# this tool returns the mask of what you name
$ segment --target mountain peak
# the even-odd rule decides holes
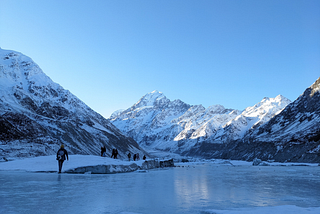
[[[267,105],[265,104],[269,105],[269,103],[287,103],[285,104],[291,103],[291,99],[290,101],[289,99],[285,97],[280,94],[278,95],[277,96],[273,98],[265,97],[258,103],[254,106]]]
[[[163,93],[157,90],[155,90],[151,92],[146,94],[146,95],[141,98],[150,99],[156,99],[160,97],[164,97]]]
[[[320,77],[314,82],[316,83],[313,83],[310,87],[312,90],[310,96],[312,97],[317,91],[319,94],[320,90]]]
[[[150,93],[148,94],[161,94],[163,93],[157,90],[155,90]]]
[[[275,101],[280,102],[286,102],[290,103],[292,101],[290,100],[289,99],[285,97],[280,94],[274,98]]]
[[[153,106],[158,102],[163,99],[167,99],[163,94],[163,93],[157,90],[155,90],[143,96],[134,106],[136,108],[148,106]]]
[[[21,53],[15,51],[0,49],[0,63],[2,66],[0,73],[0,82],[4,90],[7,90],[3,87],[9,88],[8,87],[12,88],[14,86],[24,87],[26,88],[30,86],[30,84],[34,86],[34,85],[38,86],[55,85],[55,87],[59,87],[58,84],[54,83],[40,68],[30,57],[26,56]]]

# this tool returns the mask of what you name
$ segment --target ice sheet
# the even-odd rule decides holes
[[[249,165],[231,164],[227,162],[214,161],[205,163],[186,163],[174,168],[151,170],[143,172],[137,172],[107,175],[81,174],[83,175],[48,173],[34,173],[18,171],[0,171],[0,213],[57,213],[62,209],[66,213],[118,213],[142,214],[179,213],[187,214],[238,213],[242,214],[255,213],[305,213],[312,214],[319,213],[320,205],[320,166],[265,166],[261,167]]]

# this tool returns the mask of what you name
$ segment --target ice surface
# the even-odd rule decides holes
[[[30,158],[23,159],[1,163],[0,164],[0,170],[16,170],[32,172],[52,172],[57,171],[58,167],[55,154],[50,156],[46,156]],[[133,163],[133,162],[125,161],[118,159],[114,159],[107,157],[103,157],[91,155],[69,155],[69,161],[64,161],[63,167],[63,171],[85,166],[106,165],[129,165]],[[135,161],[136,165],[141,165],[145,161],[141,160],[139,161]]]
[[[173,168],[150,170],[144,173],[135,172],[129,173],[101,175],[83,174],[34,173],[18,171],[0,171],[0,213],[95,213],[138,214],[179,213],[222,214],[275,213],[306,213],[311,214],[320,213],[320,167],[314,165],[306,166],[254,166],[249,162],[218,160],[205,162],[182,163]],[[70,156],[69,164],[76,161],[76,157]],[[7,163],[0,163],[1,170],[2,165]],[[57,161],[53,161],[55,166]]]

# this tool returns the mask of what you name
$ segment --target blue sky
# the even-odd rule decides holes
[[[257,103],[265,97],[274,97],[281,94],[293,101],[320,76],[320,1],[270,0],[266,1],[246,0],[201,0],[197,1],[181,0],[172,1],[166,0],[145,1],[137,0],[110,1],[106,0],[57,0],[53,1],[31,0],[0,0],[0,47],[24,53],[33,59],[51,79],[70,91],[96,111],[107,117],[115,110],[128,108],[139,100],[144,95],[154,90],[162,91],[170,100],[179,99],[191,105],[201,104],[206,107],[216,104],[220,104],[226,107],[242,110]]]

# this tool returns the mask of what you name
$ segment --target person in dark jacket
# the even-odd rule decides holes
[[[115,154],[115,149],[112,149],[112,153],[111,158],[114,158]]]
[[[101,157],[106,157],[106,147],[104,146],[102,147],[101,148]]]
[[[63,143],[57,153],[57,157],[56,159],[58,160],[59,172],[60,173],[61,173],[62,167],[64,160],[66,160],[66,157],[68,161],[68,153],[64,148],[64,147]]]
[[[117,159],[118,151],[119,150],[115,149],[114,158],[115,159]]]
[[[131,157],[131,153],[128,153],[128,158],[130,162]]]

